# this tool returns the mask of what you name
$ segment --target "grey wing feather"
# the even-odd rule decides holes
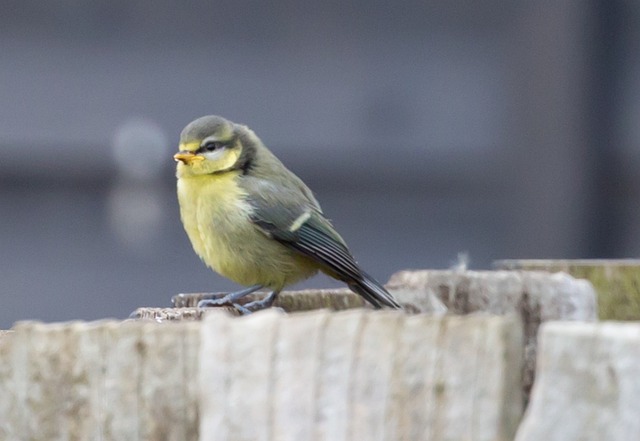
[[[378,308],[384,305],[395,308],[401,307],[380,283],[360,269],[343,240],[324,216],[317,205],[294,191],[267,183],[254,183],[249,195],[249,201],[254,210],[251,216],[252,222],[266,234],[286,246],[312,259],[329,275],[345,282],[355,292],[362,296],[373,305]]]

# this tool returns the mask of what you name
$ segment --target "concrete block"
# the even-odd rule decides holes
[[[516,441],[602,441],[624,441],[640,439],[640,420],[638,412],[640,406],[640,323],[605,322],[599,323],[567,323],[555,322],[543,325],[540,334],[540,344],[537,376],[528,410],[517,435]]]
[[[552,320],[568,320],[593,321],[597,320],[596,294],[589,281],[576,279],[565,273],[556,273],[521,271],[487,271],[422,270],[418,271],[402,271],[392,275],[386,287],[396,292],[400,303],[417,304],[416,298],[425,297],[433,293],[451,314],[467,314],[477,312],[486,312],[499,315],[508,314],[515,314],[521,318],[524,334],[524,365],[522,373],[522,386],[526,402],[534,379],[538,329],[541,323]]]
[[[199,332],[197,323],[170,323],[159,325],[155,323],[102,321],[91,323],[70,323],[48,324],[25,322],[17,324],[13,333],[0,339],[0,435],[6,440],[119,440],[197,440],[197,390],[188,383],[196,383],[199,350]]]
[[[266,310],[240,319],[216,312],[207,314],[201,331],[202,351],[200,360],[201,418],[201,440],[290,440],[309,439],[339,441],[344,440],[448,440],[452,439],[509,440],[514,436],[522,407],[519,376],[522,360],[520,324],[514,318],[489,316],[447,317],[431,317],[424,315],[408,315],[395,311],[369,311],[361,309],[334,313],[325,310],[289,315]]]

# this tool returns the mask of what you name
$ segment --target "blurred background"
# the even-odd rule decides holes
[[[248,0],[194,1],[4,0],[0,22],[0,330],[21,319],[63,320],[126,316],[138,306],[168,306],[170,297],[181,292],[222,291],[238,287],[207,270],[194,254],[179,221],[172,156],[181,130],[192,119],[212,112],[249,125],[286,164],[308,183],[364,268],[384,282],[395,271],[407,268],[447,268],[455,263],[459,252],[468,252],[470,268],[489,268],[494,259],[509,258],[639,257],[640,244],[640,3],[631,0],[446,2],[357,0],[349,2],[335,1]],[[339,284],[319,275],[301,287],[333,287]]]

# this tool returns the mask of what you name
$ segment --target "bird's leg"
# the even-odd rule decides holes
[[[254,301],[242,306],[246,311],[239,310],[241,313],[245,314],[268,308],[272,306],[280,291],[281,290],[274,290],[265,297],[263,299]]]
[[[217,299],[203,299],[198,302],[198,308],[214,307],[219,306],[229,305],[236,307],[237,301],[243,297],[252,293],[262,288],[264,285],[255,285],[250,287],[243,290],[226,294],[225,296]]]

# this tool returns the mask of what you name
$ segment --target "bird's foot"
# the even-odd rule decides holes
[[[238,304],[238,300],[245,296],[250,294],[262,288],[262,285],[255,285],[240,291],[234,292],[227,294],[223,297],[211,299],[203,299],[198,302],[197,307],[200,308],[204,308],[226,306],[232,306],[237,309],[241,310],[237,307],[244,308],[243,306]]]
[[[245,305],[237,305],[249,312],[245,312],[239,309],[234,305],[243,315],[260,310],[268,308],[272,306],[279,292],[280,291],[274,290],[265,297],[259,300],[253,301]]]
[[[230,306],[237,310],[242,315],[248,315],[254,312],[271,307],[273,304],[279,292],[280,291],[273,291],[262,299],[253,301],[243,305],[237,302],[238,299],[249,293],[246,293],[242,296],[237,297],[237,293],[232,293],[217,299],[207,299],[201,300],[198,304],[198,308],[211,307]]]
[[[253,312],[271,307],[273,304],[280,290],[274,290],[262,299],[253,301],[244,305],[238,304],[238,300],[254,292],[263,287],[262,285],[255,285],[246,289],[228,294],[222,297],[214,299],[203,299],[198,302],[198,308],[218,307],[225,306],[230,306],[237,310],[242,315],[247,315]]]

